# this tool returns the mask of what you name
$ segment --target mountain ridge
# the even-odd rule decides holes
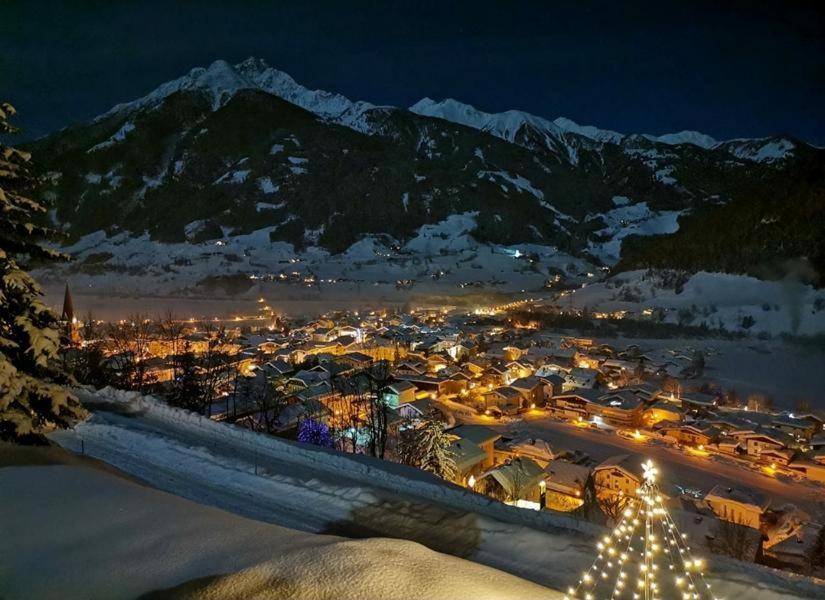
[[[496,244],[537,243],[599,263],[643,266],[651,260],[647,246],[666,236],[679,235],[681,223],[720,214],[714,207],[759,196],[752,218],[791,219],[788,215],[775,216],[775,205],[761,196],[763,190],[783,195],[788,179],[822,186],[823,151],[790,137],[719,141],[694,132],[656,136],[617,133],[559,118],[554,121],[519,111],[490,114],[460,102],[423,99],[408,109],[352,101],[340,94],[307,88],[261,60],[251,58],[234,65],[219,60],[163,84],[141,98],[118,105],[89,122],[78,124],[29,145],[51,181],[46,194],[57,203],[51,219],[74,239],[98,230],[132,232],[162,242],[203,241],[269,228],[270,240],[291,242],[296,248],[317,245],[339,254],[368,235],[388,235],[401,246],[422,228],[460,214],[475,213],[472,235],[478,242]],[[807,241],[792,252],[819,256]],[[637,258],[623,256],[625,237]],[[715,261],[728,269],[737,260]],[[769,250],[756,248],[751,254],[756,258]],[[743,263],[742,272],[754,272],[750,264]]]

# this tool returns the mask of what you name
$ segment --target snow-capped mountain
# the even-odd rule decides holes
[[[658,136],[619,133],[558,118],[553,121],[517,110],[491,114],[452,99],[437,102],[426,98],[407,109],[356,102],[336,93],[309,89],[261,60],[251,58],[235,65],[220,60],[163,84],[141,98],[120,104],[88,123],[78,124],[30,144],[37,162],[50,174],[47,194],[57,204],[51,219],[75,241],[99,231],[152,243],[198,243],[244,236],[341,253],[366,237],[383,236],[384,246],[401,248],[428,228],[461,215],[474,215],[462,235],[492,245],[535,244],[564,254],[626,267],[652,264],[747,271],[764,258],[822,257],[821,236],[811,229],[819,220],[825,151],[786,137],[720,142],[694,131]],[[759,228],[762,233],[732,247],[728,233],[704,240],[721,222],[726,229]],[[430,240],[415,252],[453,251]],[[679,252],[657,250],[662,243],[675,244]],[[629,221],[617,215],[626,213],[643,216]]]
[[[520,131],[525,127],[531,127],[557,138],[567,133],[574,133],[597,142],[610,143],[620,143],[624,136],[616,132],[589,126],[581,126],[569,119],[561,117],[553,121],[518,110],[510,110],[499,113],[487,113],[453,99],[446,99],[438,102],[428,98],[424,98],[408,108],[412,112],[420,115],[438,118],[484,131],[511,142],[515,142]]]
[[[120,113],[132,112],[149,107],[157,106],[174,93],[195,90],[206,93],[210,98],[213,110],[217,110],[241,90],[256,90],[269,93],[331,121],[349,126],[358,130],[365,130],[362,121],[363,112],[377,108],[368,102],[354,102],[340,94],[319,90],[311,90],[299,84],[288,74],[273,68],[261,59],[251,57],[234,66],[223,60],[217,60],[207,67],[196,67],[184,76],[163,84],[145,96],[133,101],[117,105],[96,120],[98,120]]]

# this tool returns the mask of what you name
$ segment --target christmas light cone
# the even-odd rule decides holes
[[[581,599],[586,600],[622,599],[641,600],[717,600],[704,577],[704,560],[692,555],[685,535],[680,533],[664,504],[657,483],[658,468],[649,460],[643,464],[643,482],[637,491],[637,497],[626,506],[618,523],[611,533],[600,539],[597,544],[598,555],[590,568],[582,573],[576,585],[569,588],[565,600]]]

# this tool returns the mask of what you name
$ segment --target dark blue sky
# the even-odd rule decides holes
[[[254,54],[306,85],[340,92],[354,99],[406,106],[423,97],[453,97],[491,111],[519,108],[550,118],[564,115],[578,122],[626,132],[662,133],[695,128],[720,139],[785,133],[825,145],[825,2],[674,2],[516,2],[344,1],[330,2],[140,1],[60,2],[10,0],[0,12],[0,95],[16,104],[28,136],[38,135],[96,115],[117,103],[139,97],[161,83],[220,57],[235,62]]]

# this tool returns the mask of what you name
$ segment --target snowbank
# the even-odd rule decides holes
[[[557,599],[560,594],[490,568],[428,550],[419,544],[398,540],[376,539],[353,541],[331,536],[307,534],[247,519],[139,485],[107,473],[86,467],[62,466],[0,468],[0,501],[5,515],[15,515],[4,522],[0,545],[0,598],[49,598],[126,599],[200,578],[239,572],[210,583],[197,597],[231,598],[350,599],[454,598]]]

